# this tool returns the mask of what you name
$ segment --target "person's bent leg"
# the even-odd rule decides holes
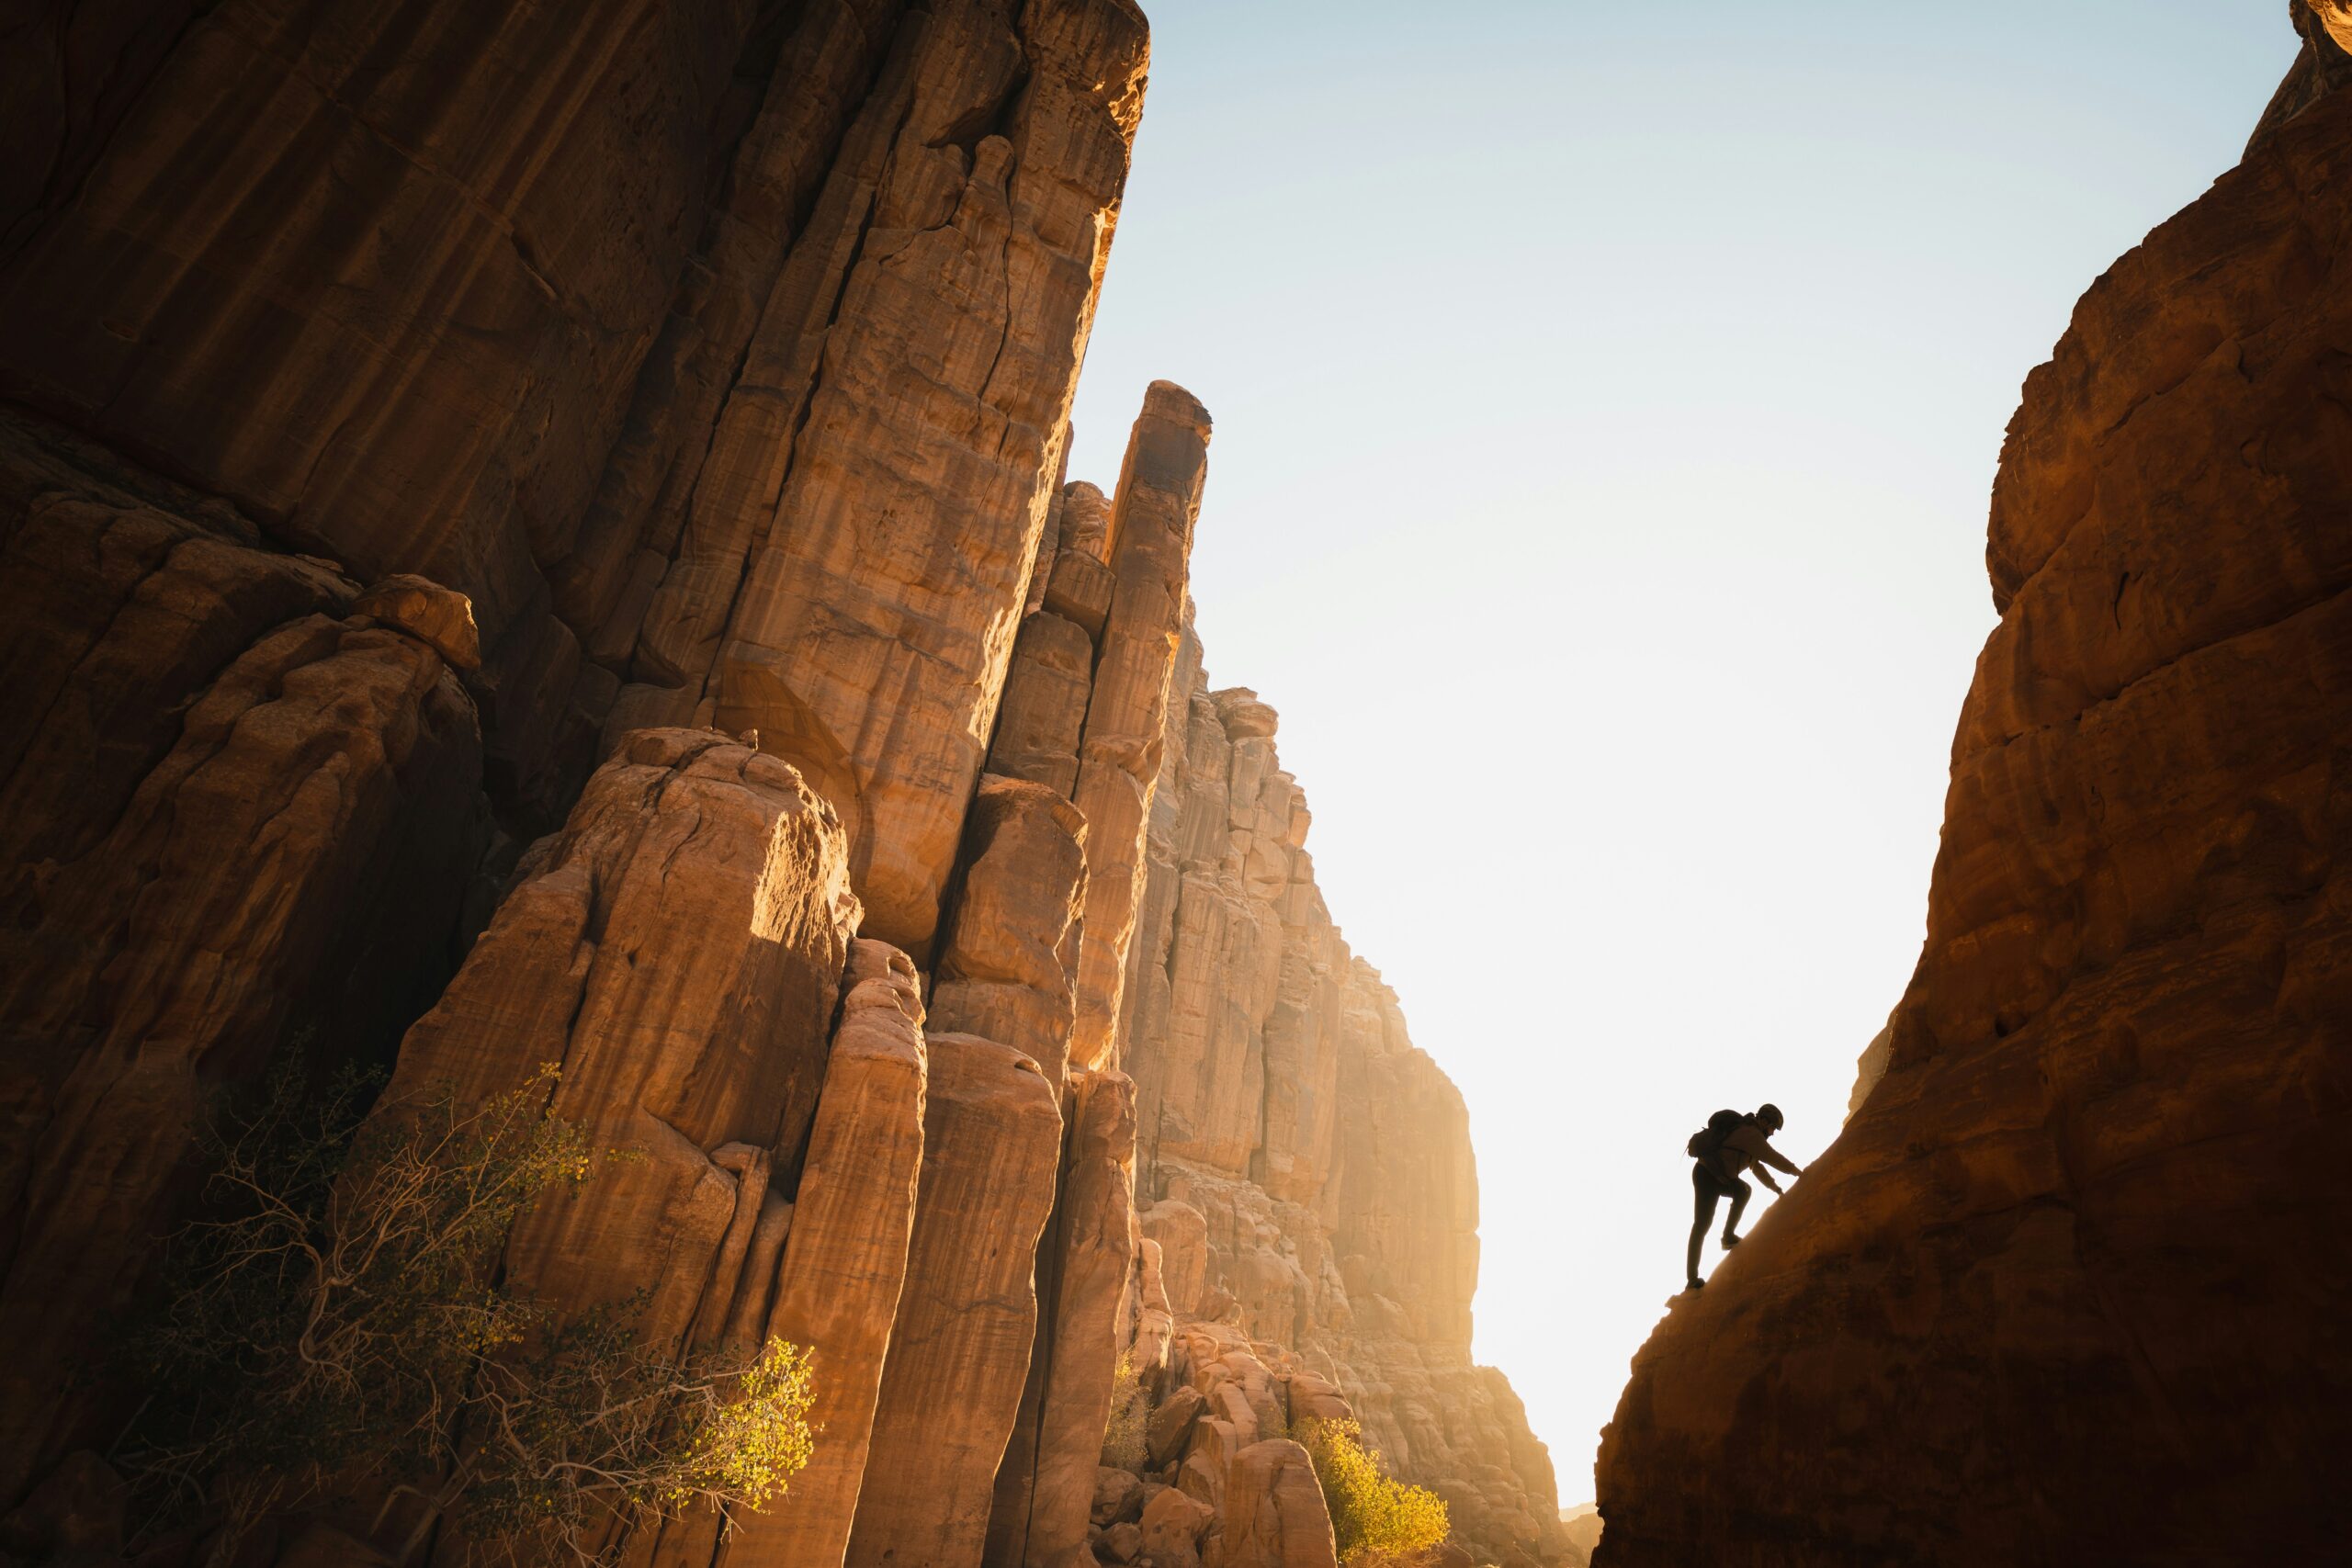
[[[1699,1261],[1705,1235],[1716,1206],[1718,1191],[1702,1167],[1693,1164],[1692,1181],[1694,1191],[1694,1219],[1688,1244],[1686,1273],[1687,1282],[1693,1285],[1702,1283],[1699,1273]]]
[[[1736,1246],[1738,1223],[1753,1191],[1749,1183],[1743,1179],[1735,1179],[1732,1184],[1734,1191],[1724,1234],[1724,1244],[1727,1247]]]

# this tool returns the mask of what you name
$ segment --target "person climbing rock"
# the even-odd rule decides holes
[[[1768,1102],[1747,1116],[1727,1109],[1713,1114],[1707,1126],[1690,1138],[1686,1151],[1693,1156],[1694,1219],[1688,1243],[1686,1289],[1698,1290],[1705,1285],[1698,1271],[1702,1247],[1719,1199],[1728,1197],[1732,1200],[1722,1239],[1725,1250],[1739,1245],[1738,1224],[1752,1190],[1740,1173],[1752,1168],[1758,1179],[1777,1195],[1784,1191],[1770,1173],[1772,1168],[1795,1177],[1802,1169],[1773,1149],[1769,1140],[1786,1124],[1778,1107]]]

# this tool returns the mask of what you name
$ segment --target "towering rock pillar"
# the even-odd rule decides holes
[[[1014,1047],[970,1036],[935,1033],[929,1038],[930,1073],[921,1184],[906,1280],[886,1363],[880,1403],[847,1560],[855,1568],[978,1562],[988,1528],[992,1483],[1017,1416],[1037,1321],[1034,1256],[1051,1207],[1062,1122],[1054,1092],[1035,1062]]]
[[[804,351],[782,410],[748,389],[745,415],[774,430],[746,450],[765,470],[747,477],[733,513],[690,535],[654,602],[639,665],[657,683],[624,705],[625,714],[703,711],[799,764],[843,812],[870,933],[928,961],[966,806],[978,775],[1060,463],[1060,446],[1140,103],[1146,29],[1126,0],[954,0],[910,19],[865,123],[851,135],[853,160],[836,170],[839,292],[831,320],[797,333]],[[775,308],[804,302],[785,279]]]
[[[789,1228],[764,1331],[809,1351],[814,1380],[808,1420],[823,1436],[784,1498],[765,1512],[738,1516],[726,1543],[723,1568],[839,1568],[846,1551],[866,1465],[886,1357],[903,1287],[922,1163],[926,1080],[922,1008],[912,965],[903,955],[879,942],[859,942],[844,980],[848,987],[794,1201],[782,1218]]]
[[[1129,949],[1146,874],[1144,843],[1166,721],[1170,682],[1183,626],[1188,558],[1205,478],[1210,418],[1195,399],[1171,382],[1153,382],[1130,438],[1109,525],[1112,592],[1087,709],[1074,799],[1089,823],[1089,875],[1072,1060],[1090,1071],[1113,1060]]]
[[[1100,1072],[1080,1076],[1073,1088],[1069,1133],[1056,1208],[1039,1251],[1040,1327],[1020,1418],[998,1473],[986,1557],[989,1568],[1058,1568],[1084,1550],[1123,1339],[1121,1314],[1133,1253],[1134,1084],[1122,1074]]]

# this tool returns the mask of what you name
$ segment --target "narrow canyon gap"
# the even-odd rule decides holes
[[[2340,1243],[2352,1184],[2341,1148],[2352,1068],[2352,101],[2351,12],[2297,6],[2305,48],[2238,166],[2094,283],[2011,423],[1992,501],[1987,561],[1999,615],[1960,717],[1925,949],[1841,1135],[1698,1294],[1680,1298],[1641,1353],[1600,1451],[1601,1565],[2313,1562],[2343,1555],[2331,1474],[2352,1433],[2352,1350],[2339,1326],[2352,1267]]]

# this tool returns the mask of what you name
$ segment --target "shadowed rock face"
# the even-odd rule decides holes
[[[345,561],[361,579],[417,571],[469,597],[481,626],[492,795],[523,838],[555,828],[598,755],[598,730],[695,721],[759,733],[837,802],[875,934],[927,944],[1018,622],[1141,107],[1146,27],[1125,0],[730,0],[696,7],[617,0],[557,8],[448,0],[384,10],[329,0],[289,6],[231,3],[38,17],[10,35],[9,163],[0,190],[0,390],[243,507],[277,544]]]
[[[463,604],[443,590],[370,595],[322,564],[258,549],[251,524],[219,503],[140,477],[54,430],[0,419],[0,607],[9,679],[0,684],[0,1340],[14,1348],[0,1384],[0,1495],[15,1495],[60,1448],[101,1436],[85,1373],[101,1360],[107,1327],[170,1221],[194,1122],[213,1091],[254,1078],[282,1043],[315,1027],[352,1058],[383,1060],[414,1006],[413,988],[444,974],[465,879],[481,846],[472,807],[482,765],[474,708],[441,648],[403,620],[447,634]]]
[[[2352,1046],[2352,799],[2344,748],[2352,716],[2352,97],[2333,94],[2269,130],[2245,164],[2118,263],[2085,297],[2052,360],[2029,378],[1995,489],[1987,559],[2000,616],[1961,716],[1923,960],[1891,1023],[1885,1074],[1837,1142],[1697,1296],[1680,1297],[1645,1348],[1600,1451],[1601,1564],[2327,1561],[2342,1555],[2328,1459],[2352,1441],[2352,1342],[2340,1330],[2352,1265],[2336,1241],[2352,1183],[2342,1150]]]

